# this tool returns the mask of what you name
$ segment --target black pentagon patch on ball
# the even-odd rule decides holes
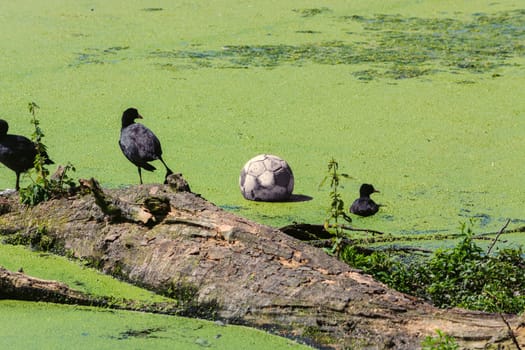
[[[284,187],[287,187],[290,181],[290,177],[293,176],[292,172],[282,168],[279,169],[279,170],[274,173],[274,180],[276,185]]]

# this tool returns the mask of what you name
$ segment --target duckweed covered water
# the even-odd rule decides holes
[[[0,347],[6,349],[201,349],[205,348],[216,349],[310,349],[286,339],[273,336],[263,332],[244,327],[218,324],[213,322],[167,316],[112,310],[101,310],[96,308],[4,300],[0,300],[0,321],[3,325],[0,330]]]
[[[367,219],[355,218],[354,225],[394,233],[457,232],[458,224],[477,217],[480,231],[496,231],[510,217],[514,227],[523,225],[524,175],[520,167],[524,147],[521,135],[524,126],[525,100],[523,95],[525,11],[515,2],[390,1],[333,1],[328,7],[310,2],[233,2],[226,0],[208,3],[158,1],[153,7],[139,2],[106,2],[75,3],[49,2],[38,4],[26,0],[1,5],[2,47],[5,56],[0,66],[3,78],[0,116],[10,121],[12,133],[31,134],[26,104],[33,100],[42,107],[39,114],[51,157],[58,163],[72,162],[77,167],[77,177],[97,177],[104,185],[114,187],[138,183],[136,170],[122,155],[117,145],[122,110],[135,105],[146,119],[142,121],[160,137],[168,165],[186,176],[194,191],[217,204],[236,213],[277,227],[295,222],[321,223],[329,206],[328,188],[318,188],[331,156],[337,160],[343,170],[353,176],[343,190],[347,206],[355,199],[360,183],[369,182],[382,191],[374,198],[384,205],[378,215]],[[314,198],[310,201],[272,204],[247,202],[240,195],[237,184],[240,167],[258,153],[274,153],[288,160],[296,176],[296,193]],[[0,167],[0,187],[13,187],[14,173]],[[144,175],[147,182],[162,182],[162,172]]]

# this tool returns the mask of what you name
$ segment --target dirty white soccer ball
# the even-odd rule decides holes
[[[240,174],[239,184],[241,192],[245,199],[257,201],[268,201],[272,202],[279,201],[285,201],[291,196],[294,186],[294,177],[291,169],[286,161],[274,155],[263,154],[250,159],[243,167]]]

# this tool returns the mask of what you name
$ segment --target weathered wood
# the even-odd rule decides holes
[[[325,346],[337,348],[376,348],[415,349],[423,338],[440,330],[456,338],[463,347],[482,348],[487,346],[515,348],[507,326],[498,315],[454,309],[440,310],[420,300],[389,289],[369,276],[351,268],[320,250],[284,234],[278,230],[242,218],[221,209],[197,195],[188,192],[176,193],[165,185],[142,185],[128,188],[102,191],[110,202],[142,207],[149,197],[169,200],[169,212],[158,217],[154,225],[126,220],[109,220],[91,195],[50,201],[33,208],[21,207],[15,195],[4,197],[0,202],[0,227],[6,232],[29,232],[31,228],[42,226],[75,257],[93,261],[105,272],[118,275],[133,283],[156,291],[167,292],[184,300],[205,306],[210,310],[200,309],[199,316],[219,317],[232,322],[272,328],[286,334],[309,337]],[[520,344],[525,344],[525,319],[506,314],[505,318],[509,323]]]
[[[119,298],[100,296],[97,297],[83,293],[70,287],[64,283],[51,280],[46,280],[27,275],[20,271],[14,272],[8,270],[0,266],[0,299],[7,299],[29,301],[35,301],[77,305],[81,305],[135,311],[142,311],[174,315],[188,315],[196,309],[193,305],[182,305],[176,302],[147,302],[123,299]]]
[[[83,305],[98,305],[96,301],[88,296],[71,289],[65,284],[55,281],[44,280],[28,276],[20,272],[12,272],[0,266],[0,299],[9,299],[52,302],[57,303],[69,303]]]

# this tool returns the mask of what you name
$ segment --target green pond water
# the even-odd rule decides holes
[[[342,189],[347,206],[356,198],[360,183],[371,182],[382,192],[374,197],[383,206],[379,214],[367,219],[355,218],[354,225],[392,233],[457,232],[458,223],[477,217],[480,231],[496,231],[508,217],[513,220],[510,228],[523,225],[524,173],[520,167],[524,150],[521,134],[525,123],[524,66],[525,7],[514,1],[491,2],[417,1],[334,1],[322,4],[312,1],[216,1],[212,3],[157,1],[153,2],[49,1],[40,4],[25,0],[0,4],[2,93],[0,117],[9,120],[11,133],[31,134],[27,102],[36,101],[41,107],[38,113],[51,157],[58,163],[72,162],[78,168],[75,177],[96,177],[106,186],[115,187],[138,183],[137,169],[124,158],[117,145],[122,110],[135,105],[162,142],[165,160],[175,171],[184,173],[194,191],[222,207],[276,227],[296,222],[321,223],[327,213],[329,188],[318,188],[332,156],[339,162],[341,170],[354,177]],[[314,198],[309,201],[272,204],[244,201],[238,189],[239,170],[249,158],[261,153],[274,153],[289,161],[296,179],[295,193]],[[14,187],[14,174],[3,166],[0,170],[0,188]],[[147,182],[162,182],[163,171],[144,174]]]
[[[151,315],[138,312],[127,312],[115,310],[102,310],[90,307],[70,306],[53,304],[2,300],[0,304],[0,320],[3,325],[0,331],[0,346],[4,349],[208,349],[310,349],[310,348],[279,337],[245,327],[224,325],[192,319],[160,315]]]
[[[77,170],[73,177],[96,177],[104,186],[116,187],[139,183],[136,169],[123,156],[118,146],[121,112],[132,105],[140,110],[146,124],[161,140],[166,162],[189,181],[192,190],[229,211],[276,227],[295,222],[322,223],[329,205],[328,187],[318,188],[332,156],[339,162],[340,170],[351,175],[341,192],[348,207],[357,196],[360,183],[369,182],[382,192],[373,196],[383,206],[377,215],[367,218],[354,217],[353,225],[396,234],[457,233],[459,224],[476,218],[475,232],[495,232],[510,218],[510,229],[524,225],[525,177],[522,164],[525,147],[522,135],[525,125],[525,4],[514,1],[382,1],[241,1],[221,0],[210,2],[182,1],[21,1],[0,3],[0,75],[0,117],[9,121],[11,133],[28,135],[32,133],[27,103],[35,100],[49,153],[56,163],[72,162]],[[259,153],[273,153],[287,160],[295,173],[295,194],[307,196],[312,200],[282,203],[245,202],[238,189],[239,172],[246,161]],[[15,177],[10,170],[0,166],[0,188],[13,188]],[[162,170],[142,175],[147,183],[163,181]],[[513,243],[524,244],[522,233],[506,237]]]

